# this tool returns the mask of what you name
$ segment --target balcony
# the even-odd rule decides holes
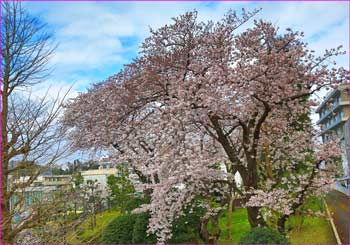
[[[320,134],[321,135],[322,135],[328,131],[331,130],[342,122],[348,121],[346,120],[349,119],[345,116],[342,116],[342,117],[329,125],[324,129],[323,128]]]
[[[340,102],[336,101],[333,105],[332,108],[329,108],[324,115],[320,116],[320,118],[316,123],[316,124],[320,124],[325,119],[332,113],[340,107],[340,106],[348,104],[345,102],[347,101],[343,102],[342,101]]]

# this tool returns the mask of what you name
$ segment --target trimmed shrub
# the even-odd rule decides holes
[[[123,212],[130,214],[134,209],[138,208],[143,204],[147,203],[148,201],[147,199],[140,197],[132,197],[127,201],[124,210],[123,208]]]
[[[150,236],[147,232],[148,226],[150,216],[149,213],[139,213],[141,214],[137,214],[137,217],[133,228],[132,243],[137,244],[153,244],[157,243],[157,240],[155,235],[154,234],[150,234]]]
[[[260,228],[255,228],[250,231],[242,237],[240,239],[239,244],[290,244],[290,243],[286,237],[277,231],[269,228],[263,227],[258,227]]]
[[[156,235],[152,234],[148,235],[147,232],[150,215],[149,213],[142,213],[138,214],[127,214],[119,216],[112,221],[105,229],[102,234],[101,243],[108,244],[156,244],[157,242]],[[174,223],[172,229],[173,236],[165,243],[198,243],[199,239],[200,217],[203,215],[203,211],[197,208],[193,209],[187,208],[184,213],[184,215],[178,218]],[[138,201],[144,201],[141,199],[136,202],[139,205]]]
[[[133,231],[133,227],[136,220],[136,216],[134,215],[122,215],[120,216],[119,216],[110,223],[103,232],[102,235],[101,243],[108,244],[129,244],[133,243],[132,241]]]
[[[201,208],[188,206],[190,207],[185,208],[184,213],[184,215],[180,216],[174,223],[172,229],[172,234],[173,234],[172,238],[167,241],[166,243],[172,244],[185,243],[198,243],[199,241],[200,222],[200,218],[204,213],[204,212]]]

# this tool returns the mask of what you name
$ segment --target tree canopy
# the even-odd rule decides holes
[[[287,29],[282,35],[273,24],[263,20],[255,21],[252,27],[241,32],[242,26],[254,16],[257,11],[249,12],[243,11],[241,17],[230,10],[220,22],[199,22],[195,11],[173,18],[173,23],[151,31],[150,36],[143,42],[139,56],[119,73],[102,82],[93,85],[86,93],[82,93],[67,105],[64,121],[67,127],[71,127],[70,136],[78,149],[95,147],[109,150],[116,160],[129,164],[147,176],[148,182],[138,186],[140,190],[152,190],[150,204],[145,204],[139,211],[150,211],[149,231],[157,234],[158,241],[163,242],[171,237],[171,223],[183,212],[183,208],[197,195],[204,196],[227,192],[233,181],[233,175],[238,171],[243,179],[244,194],[251,226],[255,227],[265,223],[264,218],[271,210],[278,212],[282,223],[311,194],[320,194],[331,181],[332,171],[319,171],[315,164],[321,160],[326,160],[330,166],[338,160],[339,150],[333,141],[321,146],[316,139],[317,133],[308,120],[301,120],[301,115],[308,115],[317,102],[308,97],[324,87],[333,87],[345,82],[348,78],[345,68],[332,68],[328,62],[332,57],[343,54],[341,47],[327,50],[323,56],[316,56],[302,40],[303,33]],[[295,127],[302,121],[303,128]],[[303,163],[303,172],[298,166]]]

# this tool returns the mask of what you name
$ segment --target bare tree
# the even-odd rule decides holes
[[[93,229],[96,227],[96,217],[98,210],[100,207],[102,199],[101,194],[101,190],[99,186],[100,184],[96,181],[88,180],[84,187],[83,192],[84,195],[86,200],[86,208],[88,212],[91,216],[90,217],[91,224],[90,222],[90,228]]]
[[[2,61],[2,101],[1,105],[2,133],[2,166],[1,170],[2,188],[1,204],[2,208],[2,243],[15,243],[17,234],[26,229],[36,227],[45,214],[45,211],[37,212],[35,208],[25,210],[26,216],[19,222],[14,222],[14,216],[23,214],[24,196],[17,194],[25,191],[32,185],[36,178],[52,164],[61,158],[66,151],[64,139],[64,131],[57,124],[58,120],[66,94],[62,97],[58,95],[55,99],[49,100],[47,94],[38,99],[33,97],[30,92],[22,92],[29,91],[33,85],[43,82],[49,73],[48,62],[55,48],[51,34],[46,31],[46,25],[36,18],[28,14],[22,7],[20,1],[14,2],[2,2],[2,45],[1,49]],[[15,196],[18,198],[10,206],[10,200]],[[21,177],[21,172],[26,174],[27,178]],[[13,166],[10,162],[16,162]]]
[[[62,243],[66,244],[70,237],[75,235],[74,231],[76,230],[81,223],[85,220],[87,213],[83,215],[79,216],[79,219],[74,213],[74,200],[77,199],[77,193],[73,189],[71,185],[68,185],[52,193],[44,198],[38,199],[36,203],[30,207],[40,214],[41,214],[36,226],[30,229],[27,229],[18,234],[15,241],[21,244],[35,243],[42,244],[55,244]],[[45,200],[45,198],[50,198],[50,201]]]

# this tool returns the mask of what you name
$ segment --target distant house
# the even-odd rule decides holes
[[[55,186],[57,190],[58,189],[61,189],[66,188],[71,185],[71,183],[72,177],[69,175],[48,175],[41,178],[43,179],[42,184],[44,186]]]
[[[83,171],[81,171],[81,175],[82,175],[84,180],[84,184],[87,184],[88,181],[96,181],[99,185],[98,184],[98,189],[102,192],[102,196],[105,197],[108,195],[107,180],[108,176],[112,175],[117,176],[120,174],[117,168],[116,169],[117,163],[113,162],[109,157],[103,157],[98,161],[99,169],[94,169]],[[135,184],[139,184],[139,178],[134,172],[132,168],[129,168],[129,177],[131,181]]]
[[[13,209],[20,198],[23,198],[23,204],[21,204],[21,208],[29,207],[36,203],[45,201],[45,199],[49,198],[54,192],[61,191],[70,188],[71,184],[72,177],[69,175],[48,175],[44,176],[40,175],[35,179],[31,185],[24,188],[20,188],[16,190],[14,195],[10,198],[10,208]],[[30,176],[24,176],[14,180],[13,180],[13,184],[25,183],[29,180]],[[12,181],[12,178],[10,177],[9,181]]]
[[[99,183],[99,188],[102,192],[102,195],[105,196],[107,195],[107,180],[108,176],[113,175],[117,175],[118,172],[116,168],[103,168],[101,169],[82,171],[81,174],[82,175],[84,180],[84,184],[86,184],[89,180],[92,181]]]

